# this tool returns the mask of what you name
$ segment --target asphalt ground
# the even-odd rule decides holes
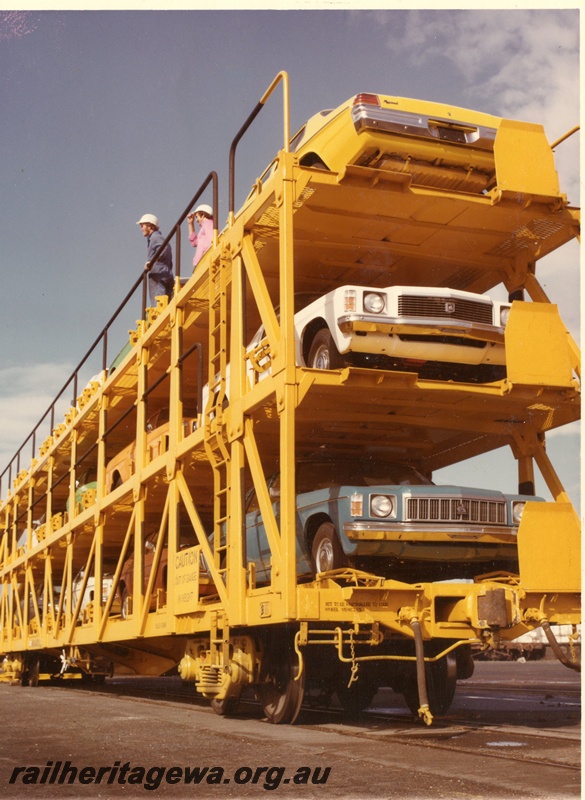
[[[429,728],[411,717],[400,697],[385,688],[376,695],[371,711],[351,720],[330,712],[303,710],[295,726],[274,726],[263,720],[259,706],[245,702],[235,718],[221,718],[177,679],[111,680],[100,690],[71,685],[28,687],[0,685],[0,797],[7,800],[37,798],[146,798],[152,795],[176,798],[216,798],[263,797],[271,793],[290,798],[383,798],[492,800],[538,798],[556,800],[580,797],[580,676],[553,661],[530,663],[478,663],[472,679],[460,682],[450,714]]]

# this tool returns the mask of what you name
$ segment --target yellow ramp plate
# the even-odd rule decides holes
[[[581,584],[581,550],[579,517],[570,503],[539,503],[535,502],[526,504],[518,533],[518,546],[521,584],[524,589],[530,592],[580,592]]]
[[[513,304],[505,334],[505,341],[508,378],[512,383],[547,386],[571,386],[573,378],[567,332],[554,304],[517,302]]]

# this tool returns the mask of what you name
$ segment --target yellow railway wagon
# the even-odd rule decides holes
[[[290,140],[287,73],[279,73],[234,141],[230,155],[229,219],[191,277],[176,280],[173,299],[145,312],[127,346],[108,370],[104,337],[103,367],[22,470],[22,450],[3,476],[0,516],[0,642],[4,680],[35,685],[40,679],[101,678],[112,672],[156,675],[179,672],[223,714],[233,711],[243,690],[253,686],[271,722],[294,722],[306,693],[336,694],[347,709],[364,708],[380,685],[392,686],[427,723],[448,709],[458,680],[472,674],[471,647],[492,648],[541,626],[554,642],[554,626],[580,623],[579,520],[545,450],[546,432],[580,418],[579,350],[536,277],[537,260],[577,236],[579,215],[560,192],[552,150],[540,127],[415,100],[362,95],[312,120]],[[277,86],[284,95],[284,144],[236,215],[233,200],[236,145]],[[518,494],[433,484],[433,471],[498,448],[511,448],[518,465]],[[326,318],[342,288],[344,332],[373,345],[341,352]],[[497,370],[482,371],[456,354],[480,349],[502,353]],[[535,466],[543,476],[554,501],[534,496]],[[211,181],[217,218],[217,177],[211,172],[168,239]],[[510,302],[496,305],[485,293],[504,283]],[[434,353],[428,358],[403,356],[412,341]],[[394,341],[392,358],[384,350],[385,337]],[[389,312],[396,293],[400,310]]]

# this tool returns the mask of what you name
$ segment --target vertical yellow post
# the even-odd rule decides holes
[[[93,620],[93,627],[97,634],[102,616],[103,584],[103,542],[104,524],[101,514],[95,527],[94,538],[94,548],[95,552],[94,561],[94,578],[95,582],[94,587]]]
[[[33,511],[34,495],[35,479],[31,478],[29,483],[28,492],[27,526],[26,547],[29,551],[32,546]]]
[[[167,546],[168,550],[167,563],[168,564],[167,575],[166,600],[167,610],[170,614],[174,614],[174,607],[175,593],[174,588],[176,555],[179,544],[180,529],[177,524],[177,511],[179,503],[179,491],[176,478],[173,478],[169,486],[169,512]]]
[[[228,620],[230,626],[246,624],[244,545],[245,530],[244,511],[244,491],[243,480],[245,461],[243,438],[244,430],[241,400],[246,388],[246,375],[244,317],[245,319],[243,304],[245,296],[243,287],[244,269],[241,255],[239,253],[232,261],[232,295],[230,342],[230,404],[231,414],[228,427],[228,437],[231,441],[230,460],[228,464],[230,491],[229,497],[230,507],[228,518],[227,583],[229,602]]]
[[[142,346],[140,350],[137,390],[136,449],[135,447],[136,471],[139,481],[135,497],[134,556],[132,600],[132,612],[133,618],[137,623],[141,616],[143,601],[143,566],[144,544],[145,500],[145,490],[142,483],[144,467],[146,466],[146,404],[145,393],[147,386],[147,374],[149,351]]]
[[[54,638],[54,621],[55,617],[53,576],[52,571],[52,559],[45,559],[44,590],[44,606],[43,610],[44,618],[44,622],[43,629],[45,642]]]
[[[7,651],[12,650],[16,631],[16,603],[18,583],[18,575],[12,570],[11,577],[11,581],[9,607],[9,617],[11,624],[8,630],[8,636]]]
[[[47,471],[47,495],[46,518],[47,530],[50,530],[50,526],[53,512],[53,496],[52,498],[53,482],[54,459],[51,455],[48,460]]]
[[[181,441],[183,432],[183,408],[181,386],[181,371],[180,364],[182,333],[182,329],[184,317],[184,308],[177,307],[169,313],[174,314],[171,331],[170,377],[169,398],[169,451],[174,457],[176,453],[176,445]],[[170,480],[174,474],[175,469],[174,462],[167,468],[167,478]]]
[[[280,412],[280,450],[281,494],[280,519],[283,560],[282,589],[285,618],[291,619],[296,616],[296,529],[295,446],[296,384],[294,318],[294,270],[292,157],[289,153],[283,153],[281,162],[282,172],[282,204],[280,210],[280,302],[281,348],[284,358],[284,379],[281,398],[277,398]]]
[[[179,503],[179,491],[176,480],[177,460],[177,446],[183,437],[183,419],[184,415],[182,390],[181,366],[180,361],[182,350],[182,334],[184,318],[184,308],[177,306],[170,314],[174,314],[171,331],[170,376],[169,399],[169,459],[167,463],[167,478],[170,482],[168,493],[169,512],[167,532],[167,561],[168,565],[167,574],[166,599],[167,610],[172,614],[175,599],[174,582],[175,558],[179,546],[180,528],[177,524],[177,511]]]
[[[102,587],[103,579],[103,551],[104,525],[103,515],[100,514],[95,531],[95,578],[93,626],[97,636],[100,630],[103,610],[102,605],[103,591]],[[103,393],[100,400],[99,416],[98,449],[96,482],[96,497],[98,508],[101,508],[101,502],[106,493],[105,486],[106,445],[105,432],[107,428],[107,419],[108,397]]]
[[[69,475],[69,522],[77,516],[76,497],[76,473],[75,464],[77,460],[77,442],[78,432],[75,428],[71,433],[71,449]]]
[[[69,535],[67,538],[66,559],[64,574],[64,580],[62,586],[62,592],[66,591],[66,602],[64,611],[65,615],[65,622],[66,628],[72,632],[72,628],[71,624],[74,607],[72,600],[73,566],[73,536]]]
[[[521,466],[531,459],[534,459],[548,487],[556,502],[570,504],[570,500],[546,452],[544,437],[539,436],[536,432],[528,430],[514,433],[515,454]]]
[[[518,490],[520,494],[534,494],[535,480],[533,460],[531,456],[523,456],[518,459]]]

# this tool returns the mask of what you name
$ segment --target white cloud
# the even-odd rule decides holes
[[[0,370],[0,472],[5,468],[53,402],[56,396],[72,373],[72,365],[67,363],[44,363],[15,367],[6,367]],[[55,408],[54,425],[59,424],[71,403],[73,391],[69,386]],[[37,448],[50,433],[50,416],[40,427],[36,435]],[[32,443],[26,443],[21,460],[21,468],[26,468],[32,456]]]
[[[582,422],[579,420],[551,430],[546,435],[547,443],[555,442],[556,443],[563,439],[567,439],[574,443],[578,443],[580,438],[581,428]]]
[[[579,22],[578,11],[574,10],[543,10],[413,11],[407,15],[405,35],[399,38],[392,34],[391,46],[393,50],[401,48],[409,61],[416,63],[431,63],[440,58],[448,59],[459,71],[467,86],[465,93],[469,100],[470,107],[487,111],[486,103],[491,104],[491,113],[544,124],[554,140],[579,121]],[[386,17],[386,23],[391,25],[391,17]]]
[[[437,10],[421,9],[398,15],[392,12],[370,11],[378,27],[385,26],[388,32],[388,49],[403,56],[405,66],[435,74],[443,69],[445,61],[455,68],[461,79],[461,105],[503,117],[541,124],[551,144],[580,123],[579,13],[577,9],[521,9]],[[578,136],[574,136],[557,147],[556,160],[562,189],[573,205],[579,205],[580,197]]]

